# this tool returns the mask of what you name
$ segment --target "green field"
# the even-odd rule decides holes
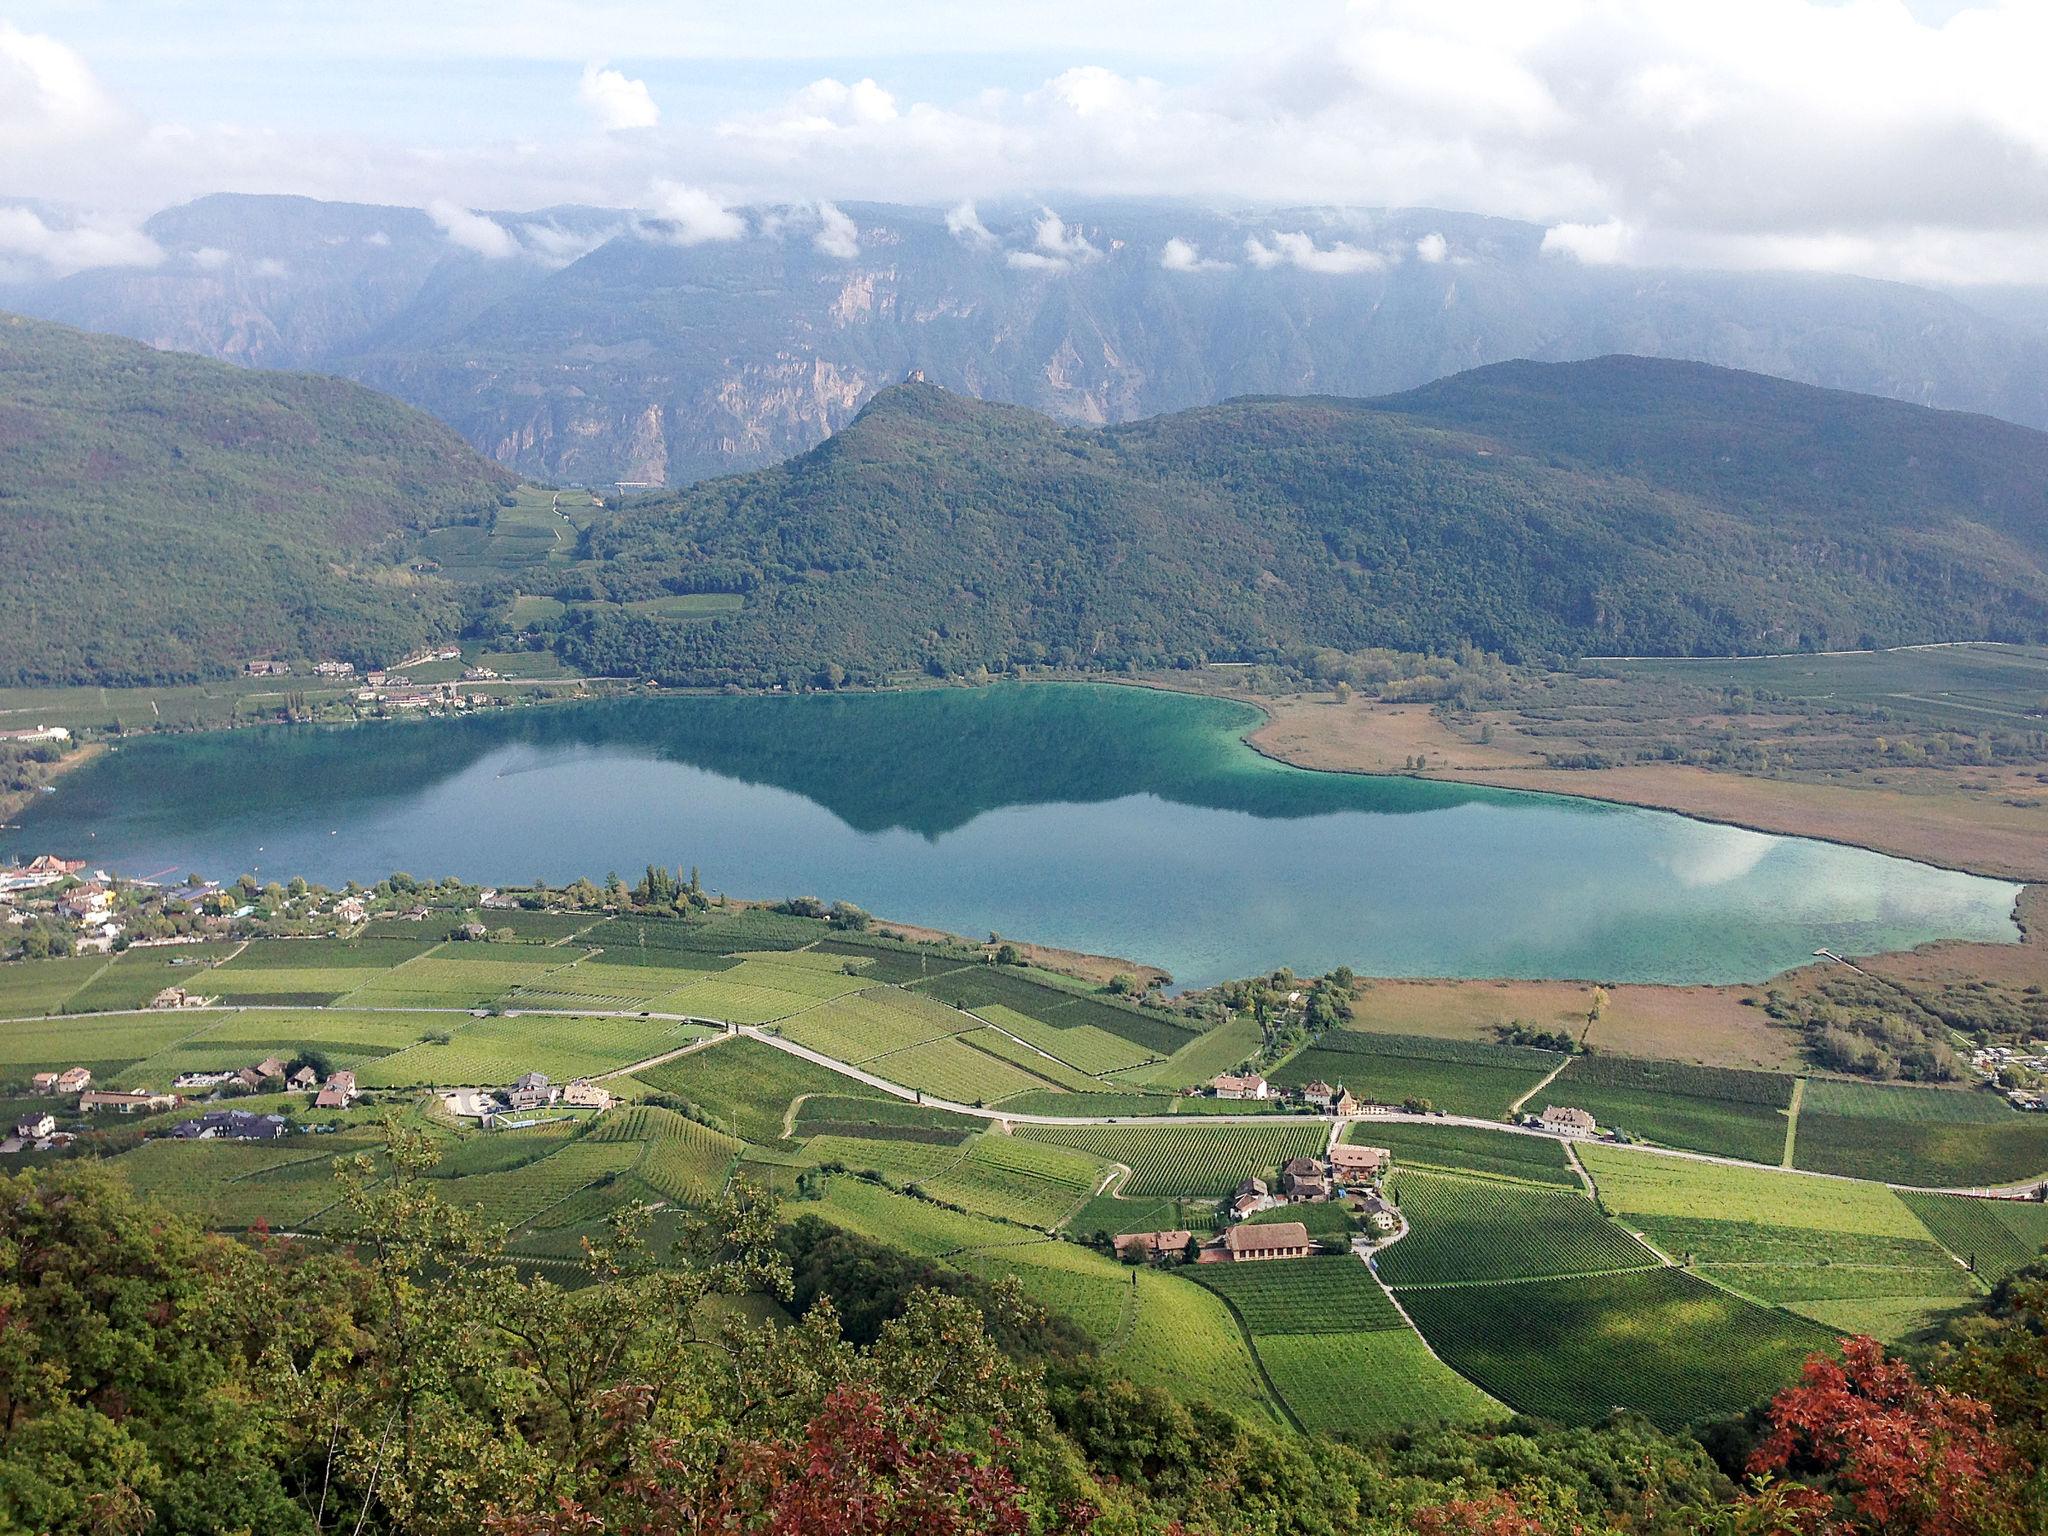
[[[1604,1215],[1583,1194],[1491,1179],[1407,1171],[1397,1173],[1390,1188],[1410,1226],[1407,1235],[1375,1256],[1380,1273],[1395,1287],[1533,1278],[1642,1267],[1659,1263],[1657,1256]]]
[[[1276,1085],[1292,1089],[1317,1078],[1347,1089],[1366,1101],[1395,1104],[1418,1098],[1447,1113],[1488,1118],[1501,1117],[1559,1063],[1556,1053],[1418,1036],[1383,1035],[1336,1029],[1268,1075]]]
[[[1348,1124],[1343,1139],[1350,1144],[1384,1147],[1392,1154],[1395,1168],[1416,1167],[1526,1181],[1578,1189],[1581,1183],[1567,1162],[1563,1143],[1551,1137],[1502,1133],[1467,1127],[1396,1122]]]
[[[788,1038],[841,1061],[858,1064],[941,1037],[979,1028],[975,1018],[925,998],[893,988],[877,988],[842,997],[806,1011],[780,1031]]]
[[[19,1018],[59,1012],[69,998],[110,965],[106,957],[90,955],[61,959],[0,964],[0,1017]]]
[[[1978,1188],[2028,1181],[2048,1171],[2048,1116],[2004,1109],[2000,1119],[1887,1119],[1869,1115],[1830,1113],[1803,1106],[1799,1118],[1794,1161],[1802,1169],[1915,1186]],[[1964,1096],[1942,1092],[1943,1098]]]
[[[965,1137],[985,1129],[985,1120],[890,1098],[860,1098],[832,1093],[808,1094],[796,1108],[795,1127],[797,1135],[832,1134],[870,1138],[932,1141],[956,1145]]]
[[[1634,1221],[1676,1218],[1758,1221],[1813,1231],[1925,1239],[1926,1231],[1897,1195],[1880,1185],[1763,1169],[1741,1168],[1598,1146],[1581,1146],[1578,1156],[1596,1182],[1601,1205],[1614,1215]]]
[[[1571,1424],[1597,1424],[1616,1407],[1632,1408],[1666,1429],[1736,1413],[1794,1381],[1809,1353],[1831,1350],[1833,1341],[1822,1327],[1738,1298],[1675,1269],[1658,1269],[1550,1280],[1426,1288],[1402,1293],[1402,1302],[1439,1355],[1463,1374],[1518,1411]]]
[[[1933,1194],[1905,1193],[1900,1197],[1916,1213],[1935,1239],[1957,1258],[1974,1262],[1977,1273],[1994,1283],[2026,1264],[2039,1259],[2048,1242],[2048,1205],[2028,1201],[1988,1200]]]
[[[1328,1334],[1385,1329],[1407,1329],[1399,1311],[1365,1265],[1352,1256],[1253,1263],[1192,1265],[1181,1273],[1225,1297],[1253,1335]]]
[[[1374,1435],[1437,1423],[1486,1423],[1504,1418],[1505,1408],[1437,1358],[1414,1332],[1404,1325],[1398,1329],[1329,1334],[1295,1333],[1256,1337],[1254,1346],[1270,1380],[1296,1421],[1309,1431]]]
[[[1251,1176],[1272,1179],[1280,1165],[1292,1156],[1321,1154],[1329,1134],[1323,1124],[1244,1125],[1191,1123],[1184,1126],[1138,1127],[1134,1126],[1018,1127],[1018,1137],[1071,1147],[1131,1168],[1131,1176],[1120,1191],[1129,1196],[1186,1195],[1221,1197]]]
[[[918,983],[918,989],[957,1007],[975,1010],[986,1004],[997,1004],[1043,1023],[1055,1034],[1082,1028],[1119,1038],[1154,1056],[1167,1056],[1189,1041],[1190,1032],[1155,1012],[1125,1006],[1048,981],[1040,981],[1010,968],[983,965],[958,969]]]
[[[1598,1055],[1573,1058],[1565,1069],[1528,1107],[1539,1111],[1548,1104],[1567,1104],[1591,1111],[1603,1129],[1625,1131],[1632,1138],[1775,1165],[1783,1156],[1794,1079],[1786,1075],[1707,1067],[1629,1057]]]
[[[1202,1084],[1245,1063],[1258,1050],[1263,1035],[1255,1018],[1243,1014],[1189,1041],[1167,1058],[1149,1067],[1125,1074],[1124,1080],[1136,1084],[1178,1088]]]
[[[980,1004],[975,1014],[1077,1072],[1094,1077],[1133,1067],[1154,1059],[1145,1047],[1087,1024],[1057,1028],[999,1003]]]
[[[965,1154],[940,1175],[923,1181],[921,1187],[932,1198],[959,1205],[977,1213],[1045,1230],[1057,1228],[1102,1184],[1108,1165],[1084,1153],[990,1132],[969,1143]]]
[[[743,1037],[728,1040],[635,1074],[637,1080],[658,1093],[672,1094],[698,1107],[711,1121],[750,1143],[768,1144],[781,1141],[789,1106],[801,1094],[826,1094],[845,1097],[879,1096],[879,1091],[864,1091],[859,1083],[770,1046]]]
[[[207,967],[240,947],[234,942],[215,941],[198,944],[132,948],[118,955],[92,979],[62,1002],[63,1012],[74,1013],[144,1008],[161,989],[176,986],[203,996],[217,996],[221,990],[210,983],[219,973]]]
[[[966,1043],[972,1036],[948,1036],[875,1058],[866,1064],[866,1069],[877,1076],[943,1100],[959,1104],[991,1104],[1018,1093],[1047,1087],[1047,1080]]]

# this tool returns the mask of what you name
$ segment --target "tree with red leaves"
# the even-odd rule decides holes
[[[1768,1434],[1750,1457],[1749,1471],[1760,1478],[1787,1474],[1812,1476],[1816,1487],[1767,1486],[1752,1498],[1770,1502],[1780,1514],[1783,1530],[1822,1536],[1880,1533],[1884,1536],[1994,1536],[2026,1530],[2023,1484],[2031,1469],[2002,1438],[1990,1407],[1976,1399],[1927,1383],[1868,1336],[1845,1340],[1840,1362],[1818,1355],[1808,1360],[1801,1384],[1778,1394],[1767,1413]]]

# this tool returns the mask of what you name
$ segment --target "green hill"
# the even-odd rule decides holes
[[[403,530],[489,511],[511,481],[429,417],[349,382],[247,370],[8,315],[0,319],[0,684],[182,682],[236,670],[243,659],[274,654],[381,661],[460,625],[454,587],[414,578],[392,560]]]
[[[2048,637],[2048,435],[2002,423],[1693,364],[1618,356],[1579,364],[1500,364],[1382,400],[1246,399],[1099,431],[1069,429],[1021,408],[978,402],[917,381],[883,391],[834,439],[782,465],[656,497],[586,530],[584,556],[553,594],[576,607],[554,620],[565,653],[596,672],[650,673],[672,681],[760,683],[836,664],[858,678],[920,667],[944,674],[1017,661],[1145,665],[1266,656],[1307,646],[1447,649],[1467,641],[1511,655],[1758,652],[1952,639]],[[683,618],[657,611],[664,594],[743,593],[741,611]]]

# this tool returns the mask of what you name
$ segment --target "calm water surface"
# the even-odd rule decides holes
[[[0,845],[76,851],[124,873],[374,880],[395,869],[495,882],[637,873],[648,862],[701,866],[707,886],[750,898],[810,893],[958,932],[995,932],[1159,962],[1187,985],[1288,965],[1309,973],[1342,963],[1379,975],[1560,977],[1673,982],[1753,982],[1807,960],[1818,947],[1867,954],[1947,937],[2013,942],[2015,886],[1856,850],[1562,798],[1291,769],[1260,758],[1237,739],[1255,717],[1242,706],[1125,688],[1036,685],[889,695],[608,701],[436,721],[137,739],[67,778]]]

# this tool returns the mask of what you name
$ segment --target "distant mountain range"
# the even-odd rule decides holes
[[[374,661],[399,655],[462,625],[459,588],[413,575],[395,560],[409,531],[458,519],[489,519],[513,477],[477,457],[452,430],[416,410],[355,384],[327,377],[248,370],[0,313],[0,684],[187,682],[235,670],[247,659],[277,655]]]
[[[771,463],[814,445],[912,369],[958,393],[1028,406],[1069,424],[1121,423],[1248,394],[1377,396],[1503,359],[1574,360],[1618,352],[1682,358],[2048,427],[2048,308],[2035,290],[1986,295],[1982,308],[1924,289],[1848,278],[1600,268],[1545,250],[1539,226],[1439,211],[1207,210],[1135,201],[1064,205],[1051,223],[1039,207],[986,208],[975,223],[934,209],[846,203],[852,236],[819,242],[817,214],[802,209],[745,209],[741,237],[678,243],[694,232],[624,211],[575,207],[499,216],[459,245],[421,210],[250,196],[214,196],[158,214],[146,227],[167,255],[154,269],[94,270],[0,294],[7,307],[245,365],[328,371],[371,384],[443,419],[496,462],[549,481],[673,483]]]

